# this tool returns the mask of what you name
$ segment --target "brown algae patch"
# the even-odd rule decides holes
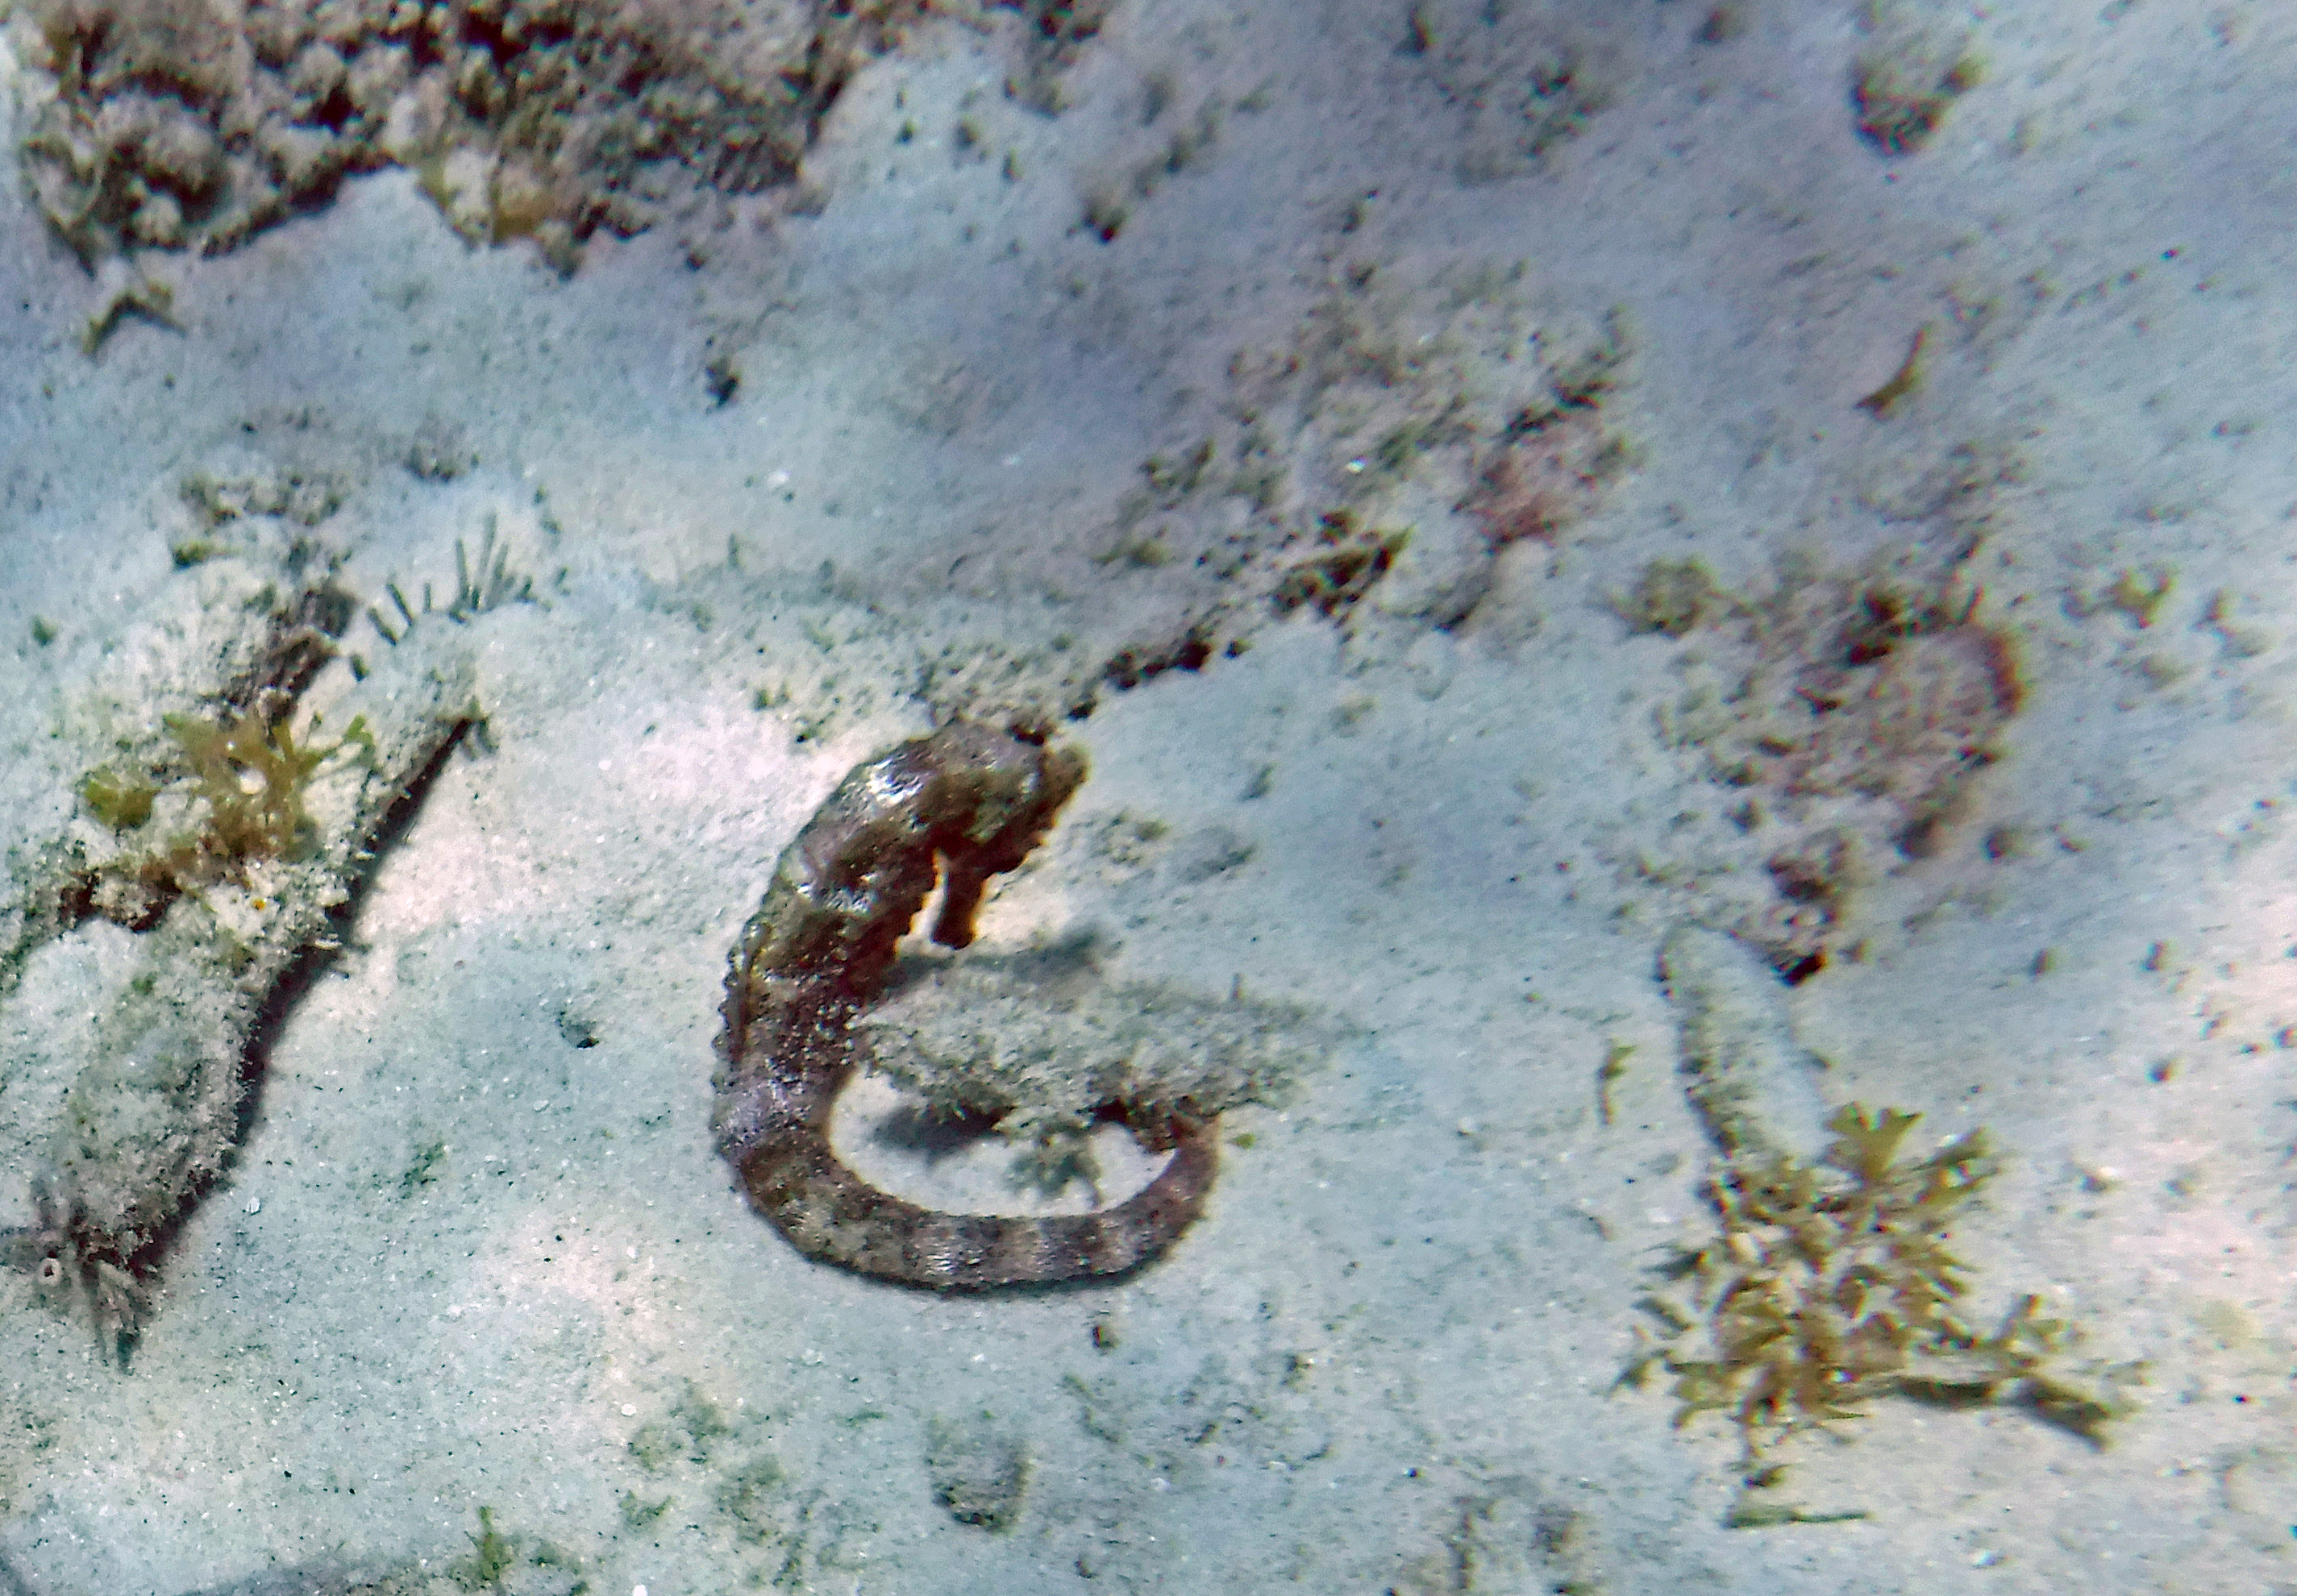
[[[2027,1294],[1986,1329],[1966,1305],[1972,1270],[1947,1244],[1998,1172],[1998,1160],[1983,1130],[1973,1130],[1921,1153],[1906,1146],[1920,1115],[1849,1103],[1816,1123],[1824,1064],[1795,1040],[1784,1003],[1785,985],[1751,948],[1714,930],[1684,926],[1667,939],[1659,967],[1681,1021],[1680,1068],[1685,1095],[1717,1153],[1698,1190],[1713,1222],[1705,1237],[1677,1246],[1656,1271],[1663,1283],[1637,1304],[1649,1317],[1618,1384],[1640,1388],[1657,1370],[1671,1376],[1678,1427],[1707,1411],[1727,1413],[1741,1432],[1744,1490],[1728,1521],[1735,1527],[1813,1520],[1815,1517],[1768,1494],[1784,1472],[1769,1454],[1788,1436],[1859,1417],[1873,1400],[1895,1394],[1947,1407],[2015,1404],[2099,1446],[2110,1422],[2129,1411],[2140,1367],[2071,1359],[2079,1334]]]
[[[1701,917],[1719,919],[1765,951],[1774,967],[1797,981],[1857,950],[1856,893],[1898,859],[1923,859],[1940,852],[1975,809],[1975,778],[2000,760],[2025,692],[2014,635],[1985,613],[1982,590],[1962,572],[1966,556],[1942,560],[1921,548],[1852,572],[1829,571],[1807,555],[1783,558],[1767,590],[1730,592],[1697,562],[1656,563],[1612,606],[1632,630],[1680,640],[1678,692],[1656,712],[1661,739],[1702,758],[1706,777],[1728,796],[1725,827],[1710,827],[1691,858],[1642,849],[1633,868],[1660,885],[1696,883]]]
[[[1717,1230],[1702,1245],[1680,1250],[1660,1271],[1675,1287],[1644,1299],[1666,1335],[1628,1366],[1631,1385],[1657,1365],[1673,1376],[1678,1426],[1708,1411],[1726,1412],[1740,1427],[1750,1471],[1773,1444],[1797,1431],[1860,1416],[1863,1405],[1882,1395],[1913,1395],[1952,1406],[2014,1403],[2096,1444],[2109,1420],[2128,1411],[2125,1370],[2076,1376],[2061,1364],[2076,1335],[2067,1322],[2044,1316],[2038,1296],[2023,1296],[1992,1329],[1977,1329],[1963,1309],[1971,1268],[1947,1247],[1949,1233],[1998,1169],[1982,1129],[1970,1131],[1922,1156],[1905,1156],[1900,1148],[1919,1115],[1850,1104],[1828,1122],[1834,1138],[1815,1163],[1780,1152],[1724,1157],[1701,1187]]]

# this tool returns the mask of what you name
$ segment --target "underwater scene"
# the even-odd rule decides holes
[[[16,0],[0,12],[0,1596],[1054,1596],[2222,1593],[2297,1591],[2297,5],[2259,0]]]

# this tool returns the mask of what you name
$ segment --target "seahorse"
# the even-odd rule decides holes
[[[930,935],[944,947],[966,947],[989,877],[1015,869],[1043,837],[1087,774],[1083,756],[1033,736],[959,722],[905,744],[852,769],[782,853],[762,906],[747,924],[729,961],[715,1120],[718,1148],[739,1172],[752,1204],[805,1255],[893,1282],[938,1290],[979,1290],[1119,1275],[1157,1257],[1199,1213],[1217,1172],[1213,1119],[1186,1111],[1112,1109],[1146,1147],[1172,1156],[1150,1185],[1123,1203],[1080,1216],[1025,1217],[934,1213],[872,1187],[841,1161],[828,1138],[836,1096],[867,1060],[866,1044],[851,1023],[885,991],[899,942],[942,876],[943,901]]]

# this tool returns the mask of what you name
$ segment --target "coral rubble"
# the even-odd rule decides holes
[[[712,0],[701,5],[593,0],[421,0],[412,4],[317,0],[48,0],[30,9],[29,58],[49,80],[25,120],[24,166],[38,207],[58,234],[90,264],[133,247],[227,251],[263,228],[330,200],[347,176],[393,164],[410,169],[457,230],[476,243],[531,237],[562,271],[573,269],[582,242],[601,226],[628,234],[657,216],[673,169],[720,193],[753,193],[791,179],[820,119],[852,73],[920,8],[908,0]]]

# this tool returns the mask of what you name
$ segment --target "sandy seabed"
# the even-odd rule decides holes
[[[1494,5],[1126,4],[1061,62],[1052,111],[1006,92],[1029,46],[1020,14],[928,18],[845,86],[788,193],[676,208],[563,275],[530,246],[465,243],[407,170],[381,170],[227,256],[140,258],[169,296],[82,347],[123,277],[88,274],[24,199],[0,207],[0,828],[14,901],[70,832],[119,681],[190,682],[166,627],[221,572],[306,544],[358,601],[337,646],[384,670],[404,627],[459,628],[482,715],[377,863],[335,951],[263,1031],[237,1154],[157,1262],[129,1359],[27,1271],[0,1278],[0,1589],[50,1596],[208,1591],[817,1592],[2262,1592],[2297,1580],[2290,1071],[2297,1003],[2290,638],[2297,623],[2291,234],[2297,19],[2265,0],[1862,7],[1834,0]],[[1297,1007],[1324,1040],[1287,1092],[1228,1111],[1211,1209],[1160,1262],[1120,1282],[1019,1296],[917,1294],[811,1263],[751,1212],[709,1133],[724,963],[783,846],[848,768],[951,715],[1050,714],[1094,771],[1039,857],[988,906],[989,950],[1088,933],[1111,979]],[[2143,1370],[2126,1410],[2084,1436],[2022,1403],[1885,1401],[1766,1452],[1785,1472],[1750,1488],[1727,1414],[1676,1426],[1666,1379],[1618,1390],[1667,1247],[1709,1233],[1708,1141],[1659,950],[1684,925],[1731,933],[1765,974],[1748,1047],[1824,1100],[1919,1111],[1922,1149],[1982,1124],[2002,1166],[1950,1235],[1980,1324],[2031,1295],[2084,1335],[2068,1363]],[[65,1090],[55,1060],[130,969],[135,933],[96,919],[38,950],[0,1011],[0,1226],[28,1224]],[[860,1123],[854,1161],[944,1206],[1016,1200],[994,1137],[951,1150]],[[484,546],[519,580],[473,618],[446,615]]]

